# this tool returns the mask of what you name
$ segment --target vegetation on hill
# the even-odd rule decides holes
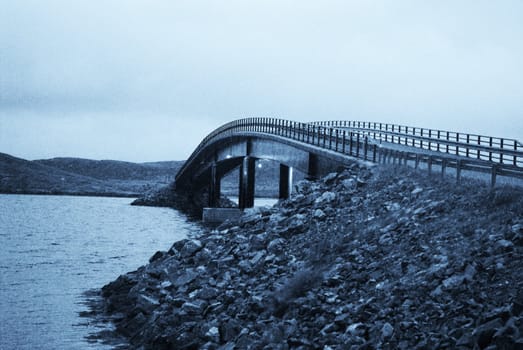
[[[163,177],[165,178],[164,182],[172,181],[174,177],[183,163],[179,161],[169,161],[150,163],[135,163],[111,160],[95,160],[76,158],[53,158],[44,160],[35,160],[34,163],[41,164],[72,173],[90,177],[101,180],[132,180],[139,179],[155,181]]]
[[[45,160],[30,161],[0,153],[0,193],[58,194],[85,195],[138,196],[148,191],[155,190],[172,182],[175,175],[183,163],[182,161],[147,163],[142,164],[109,160],[93,160],[74,158],[56,158]]]

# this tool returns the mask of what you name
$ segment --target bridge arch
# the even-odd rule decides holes
[[[235,121],[216,130],[204,139],[181,169],[176,178],[176,190],[195,192],[205,187],[209,187],[209,206],[218,206],[220,195],[220,180],[228,173],[236,168],[240,167],[239,190],[239,205],[241,209],[253,206],[254,202],[255,172],[255,160],[260,159],[266,159],[274,161],[280,164],[279,192],[280,198],[286,198],[290,195],[292,184],[292,173],[295,168],[310,178],[317,178],[350,163],[353,158],[321,147],[326,140],[321,141],[319,131],[326,128],[316,127],[309,124],[292,122],[284,120],[268,118],[252,118]]]

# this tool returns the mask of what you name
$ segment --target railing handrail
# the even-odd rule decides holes
[[[508,146],[512,147],[523,148],[523,143],[515,139],[507,138],[460,132],[437,129],[409,126],[397,124],[375,122],[357,121],[333,120],[329,121],[316,121],[310,122],[310,124],[340,128],[346,128],[365,131],[373,131],[398,135],[413,136],[436,140],[445,141],[448,134],[450,140],[454,139],[458,142],[465,144],[467,139],[471,141],[469,144],[473,145],[472,140],[488,143],[492,142],[493,145],[500,145],[502,149],[511,150]]]
[[[383,141],[391,143],[450,154],[454,153],[459,156],[470,158],[492,161],[500,163],[511,163],[516,166],[523,166],[523,161],[519,160],[523,150],[523,146],[519,141],[512,139],[465,133],[415,127],[393,124],[373,122],[347,121],[341,121],[324,121],[312,122],[311,124],[347,129],[367,135],[381,142]]]
[[[380,159],[391,151],[397,152],[388,143],[406,145],[400,141],[410,140],[409,150],[404,152],[412,157],[425,156],[431,159],[444,159],[445,164],[455,164],[458,168],[466,158],[467,164],[471,164],[472,170],[483,171],[484,168],[492,168],[495,173],[504,174],[515,177],[523,177],[523,148],[519,149],[520,143],[516,140],[477,135],[480,145],[470,143],[472,134],[466,134],[468,143],[461,143],[459,133],[438,130],[437,138],[432,137],[433,129],[426,129],[400,126],[390,124],[347,121],[327,121],[306,123],[267,117],[255,117],[235,120],[225,124],[208,134],[199,144],[177,174],[176,180],[180,179],[194,159],[210,144],[219,140],[242,134],[257,133],[273,135],[290,139],[310,145],[375,162]],[[442,156],[424,155],[415,149],[427,151],[440,151]],[[422,134],[416,136],[416,129],[423,130],[431,130],[426,137]],[[481,137],[489,138],[489,146],[481,145]],[[508,140],[513,141],[513,149],[506,148]],[[457,135],[455,142],[449,138],[450,133]],[[494,147],[493,140],[499,140],[499,147]],[[373,139],[386,142],[386,144],[377,144]],[[445,132],[445,140],[441,139],[441,132]],[[413,134],[408,134],[409,128],[413,130]],[[374,128],[379,124],[381,129]],[[390,141],[387,136],[393,137]]]

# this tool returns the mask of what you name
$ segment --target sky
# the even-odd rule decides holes
[[[114,159],[139,162],[186,159],[205,135],[226,122],[243,117],[276,117],[298,121],[345,120],[373,121],[513,138],[523,141],[523,0],[429,0],[425,1],[385,0],[187,0],[0,0],[0,152],[28,159],[37,159],[64,156],[98,159]]]

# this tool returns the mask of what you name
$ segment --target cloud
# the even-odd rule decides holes
[[[199,0],[185,1],[64,0],[36,1],[21,0],[4,3],[0,15],[0,120],[28,111],[37,118],[50,118],[54,115],[125,115],[170,116],[174,121],[189,118],[216,126],[236,117],[268,115],[298,120],[334,119],[359,119],[488,133],[523,138],[523,22],[519,19],[523,4],[519,1],[427,1],[313,1],[269,0],[260,2]],[[496,120],[497,129],[491,130],[492,120]]]

